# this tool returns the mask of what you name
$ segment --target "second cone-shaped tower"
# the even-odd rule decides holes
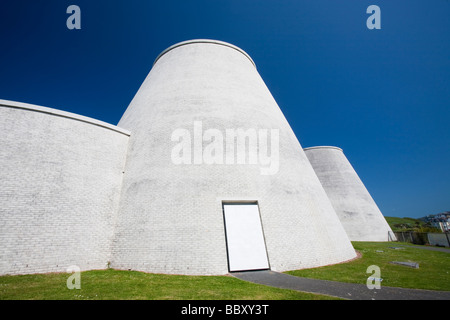
[[[119,126],[131,131],[128,154],[111,263],[113,267],[165,273],[190,274],[224,274],[232,271],[269,268],[280,271],[333,264],[354,258],[356,254],[330,202],[300,144],[274,99],[261,78],[251,58],[242,50],[228,43],[210,40],[193,40],[176,44],[160,54],[147,77],[120,121]]]
[[[386,241],[395,240],[395,236],[380,210],[341,148],[329,146],[319,146],[304,149],[306,154],[326,192],[351,241]]]

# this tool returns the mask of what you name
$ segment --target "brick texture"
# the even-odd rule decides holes
[[[0,162],[3,166],[0,175],[0,274],[18,274],[48,272],[65,272],[70,265],[78,265],[82,270],[105,268],[110,258],[113,230],[117,215],[117,211],[126,153],[129,136],[94,123],[86,122],[86,118],[70,115],[50,109],[30,106],[23,108],[5,105],[0,105],[0,126],[2,130],[0,137]]]

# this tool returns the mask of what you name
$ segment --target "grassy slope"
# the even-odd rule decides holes
[[[385,217],[386,220],[390,226],[393,231],[405,231],[428,232],[442,232],[438,229],[434,228],[432,228],[423,221],[417,219],[405,217],[404,218],[394,217]]]
[[[12,299],[17,300],[29,299],[40,300],[88,300],[92,299],[115,300],[139,300],[143,299],[160,300],[236,300],[316,300],[331,299],[330,297],[275,288],[250,283],[228,276],[185,276],[154,274],[132,271],[109,270],[86,271],[81,273],[81,289],[67,290],[66,283],[69,274],[59,273],[35,275],[6,276],[0,277],[0,300]]]
[[[421,246],[416,246],[403,243],[397,243],[389,242],[385,243],[367,242],[353,242],[354,248],[361,253],[362,257],[351,262],[318,268],[287,272],[293,275],[305,277],[365,284],[371,273],[366,273],[368,267],[372,265],[378,265],[381,271],[382,285],[387,286],[450,291],[450,253],[440,252],[420,249]],[[397,265],[391,264],[390,261],[395,261],[416,262],[420,264],[418,269]],[[391,247],[398,247],[402,249],[394,249]]]

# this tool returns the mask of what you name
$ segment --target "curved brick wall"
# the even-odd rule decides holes
[[[0,126],[2,130],[0,137],[0,190],[0,274],[17,274],[51,272],[65,272],[68,266],[77,265],[83,270],[88,269],[105,268],[110,258],[110,249],[119,198],[129,134],[126,130],[92,119],[57,110],[22,103],[0,100]]]
[[[341,148],[324,146],[318,147],[305,148],[305,152],[337,213],[351,241],[389,241],[388,232],[393,236],[392,231],[378,207],[354,169],[343,152]]]
[[[207,40],[194,40],[175,45],[160,55],[118,125],[132,132],[127,160],[116,232],[113,245],[112,267],[162,273],[195,274],[224,274],[228,272],[222,201],[258,201],[270,267],[279,271],[331,264],[354,258],[355,252],[336,214],[297,139],[248,55],[240,49],[223,42]],[[201,122],[203,131],[211,129],[224,133],[229,129],[279,130],[279,166],[274,174],[261,174],[261,164],[205,164],[174,164],[171,154],[176,143],[171,140],[173,133],[178,129],[188,130],[194,139],[194,122]]]

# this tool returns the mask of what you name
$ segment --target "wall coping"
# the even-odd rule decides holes
[[[229,47],[238,51],[248,58],[256,69],[256,65],[250,56],[243,50],[238,47],[226,42],[221,41],[217,40],[205,39],[196,39],[192,40],[189,40],[177,43],[169,47],[160,53],[155,60],[153,64],[154,66],[158,60],[165,54],[170,51],[178,47],[191,44],[204,43],[206,43],[220,45]]]
[[[315,149],[335,149],[340,151],[343,152],[343,149],[339,148],[340,147],[330,146],[316,146],[314,147],[310,147],[302,149],[305,151]]]
[[[3,107],[19,109],[43,113],[55,116],[57,116],[83,122],[105,128],[125,135],[130,136],[131,132],[122,128],[116,126],[102,121],[87,117],[73,113],[46,107],[25,103],[15,101],[5,100],[0,99],[0,107]]]

